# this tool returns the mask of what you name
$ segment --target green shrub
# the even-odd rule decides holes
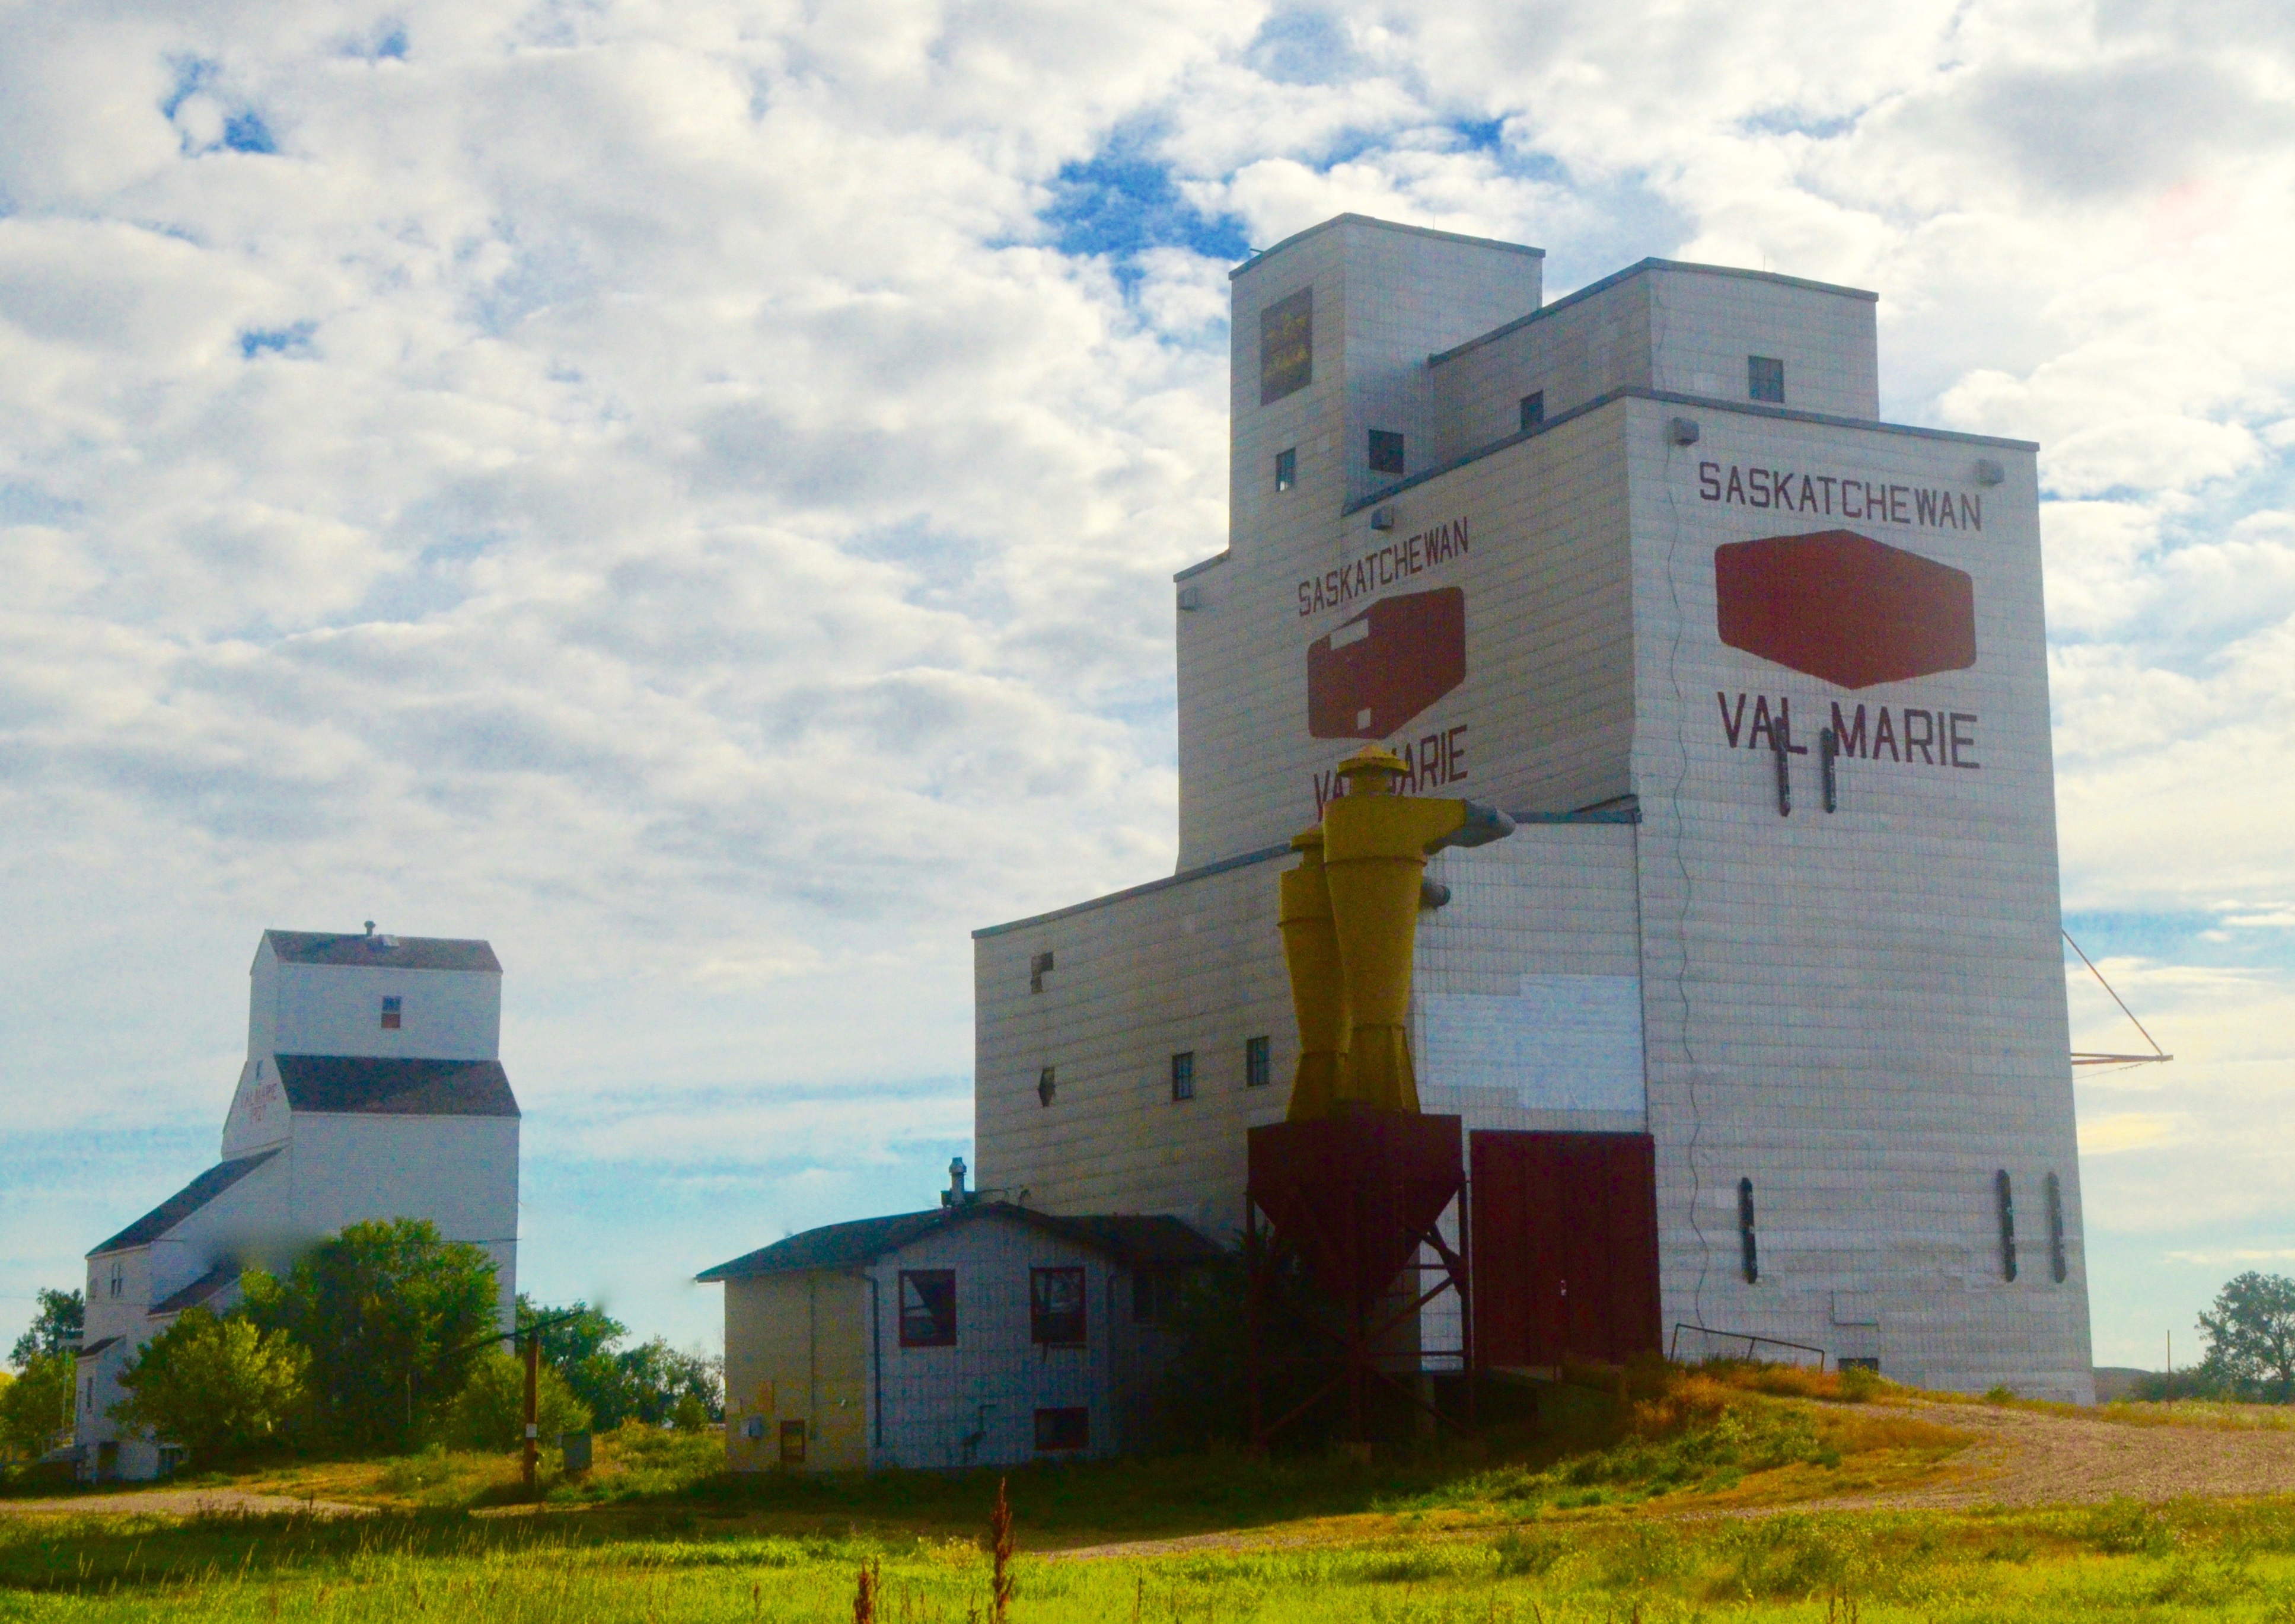
[[[186,1309],[129,1361],[118,1378],[127,1397],[110,1412],[124,1426],[149,1431],[185,1449],[194,1461],[204,1464],[237,1456],[279,1441],[306,1404],[310,1356],[283,1331],[265,1332],[241,1318],[219,1319],[202,1307]]]
[[[523,1439],[525,1375],[522,1360],[496,1349],[481,1358],[447,1413],[446,1430],[452,1440],[471,1449],[500,1450],[517,1447]],[[555,1367],[543,1363],[539,1368],[537,1388],[538,1434],[543,1441],[565,1432],[587,1430],[592,1413],[573,1393]]]

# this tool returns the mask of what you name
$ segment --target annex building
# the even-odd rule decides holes
[[[75,1441],[84,1478],[151,1478],[170,1465],[159,1440],[127,1432],[107,1413],[123,1396],[117,1375],[145,1342],[193,1305],[222,1313],[236,1300],[240,1271],[250,1263],[284,1270],[302,1250],[357,1221],[407,1217],[431,1220],[445,1238],[480,1245],[495,1261],[502,1325],[510,1326],[516,1293],[519,1111],[499,1057],[502,966],[486,941],[376,935],[371,923],[363,935],[266,930],[252,963],[248,1055],[225,1119],[217,1163],[87,1254],[86,1314],[78,1360]]]
[[[1649,259],[1546,305],[1538,249],[1341,216],[1256,256],[1234,272],[1230,544],[1176,577],[1180,860],[1172,877],[976,933],[976,1154],[980,1180],[1049,1214],[1164,1213],[1224,1240],[1243,1225],[1246,1129],[1282,1119],[1297,1046],[1275,911],[1291,837],[1317,823],[1341,759],[1376,741],[1404,760],[1407,793],[1474,797],[1512,815],[1511,836],[1431,861],[1417,939],[1409,1032],[1425,1109],[1464,1119],[1479,1358],[1528,1368],[1655,1348],[1859,1361],[1918,1384],[2089,1400],[2092,1380],[2064,992],[2034,445],[1880,421],[1874,294],[1780,275]]]

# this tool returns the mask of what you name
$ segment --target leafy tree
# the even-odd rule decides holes
[[[227,1457],[279,1441],[304,1402],[311,1355],[283,1330],[264,1331],[242,1318],[217,1318],[203,1308],[190,1308],[136,1352],[118,1378],[127,1397],[109,1413],[129,1428],[146,1429],[184,1448],[201,1463]]]
[[[563,1309],[536,1304],[521,1295],[519,1318],[522,1327],[569,1313],[573,1318],[544,1328],[541,1334],[543,1359],[561,1373],[573,1394],[589,1408],[599,1429],[608,1430],[632,1420],[657,1425],[676,1422],[682,1402],[689,1418],[698,1413],[701,1424],[723,1418],[721,1363],[704,1355],[682,1351],[659,1336],[633,1348],[617,1347],[628,1333],[620,1322],[580,1301]]]
[[[15,1341],[7,1362],[14,1368],[21,1371],[34,1357],[76,1352],[82,1341],[86,1307],[80,1292],[42,1288],[36,1294],[40,1308],[31,1326]]]
[[[448,1428],[455,1440],[476,1449],[502,1449],[518,1447],[524,1436],[524,1360],[497,1349],[480,1359],[449,1413]],[[558,1368],[546,1361],[539,1367],[537,1384],[537,1430],[542,1440],[590,1428],[592,1412],[574,1393]]]
[[[399,1450],[437,1425],[484,1353],[495,1326],[497,1281],[492,1259],[478,1245],[444,1240],[429,1220],[401,1219],[354,1224],[306,1254],[285,1280],[252,1269],[241,1276],[242,1316],[265,1330],[283,1330],[311,1352],[312,1424],[322,1440],[355,1449]]]
[[[2218,1293],[2209,1312],[2201,1314],[2197,1324],[2210,1345],[2201,1369],[2222,1384],[2244,1395],[2282,1404],[2295,1399],[2295,1278],[2249,1271],[2229,1281]]]
[[[16,1378],[0,1389],[0,1441],[8,1450],[34,1458],[45,1452],[53,1436],[73,1424],[77,1360],[69,1351],[53,1353],[34,1353],[23,1361]]]

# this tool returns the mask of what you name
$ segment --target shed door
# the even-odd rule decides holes
[[[1618,1363],[1661,1348],[1653,1140],[1648,1135],[1475,1131],[1471,1139],[1472,1267],[1478,1359],[1486,1366],[1555,1367],[1567,1359]]]

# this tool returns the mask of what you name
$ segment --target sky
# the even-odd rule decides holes
[[[602,1300],[641,1334],[712,1344],[720,1305],[691,1273],[813,1223],[925,1205],[969,1139],[970,930],[1159,876],[1175,856],[1171,573],[1225,545],[1226,269],[1244,254],[1342,210],[1543,246],[1550,298],[1648,255],[1783,271],[1878,290],[1883,416],[2040,442],[2064,902],[2069,926],[2176,1061],[2079,1078],[2096,1359],[2156,1367],[2230,1274],[2295,1270],[2295,305],[2283,293],[2295,234],[2295,12],[2272,0],[1499,0],[1415,7],[939,3],[13,4],[0,4],[0,1337],[29,1318],[37,1287],[78,1284],[82,1253],[209,1163],[244,1049],[246,970],[265,927],[486,936],[505,963],[503,1054],[525,1114],[521,1284],[546,1300]],[[2078,1048],[2144,1047],[2076,960],[2068,982]]]

